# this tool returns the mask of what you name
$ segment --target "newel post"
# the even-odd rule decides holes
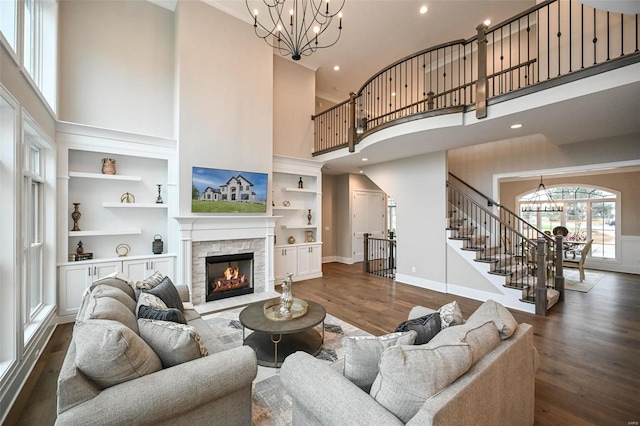
[[[479,119],[487,117],[487,44],[486,31],[489,27],[484,24],[480,24],[477,28],[478,60],[477,62],[478,70],[478,78],[476,88],[476,117]]]
[[[563,274],[563,236],[559,234],[555,236],[556,251],[555,262],[555,280],[554,282],[555,288],[559,293],[559,302],[564,301],[565,289],[565,280]]]
[[[352,92],[349,96],[349,116],[348,139],[348,148],[349,152],[355,152],[355,142],[357,129],[356,116],[356,94]]]
[[[536,250],[537,256],[536,266],[537,264],[536,272],[535,299],[535,314],[537,315],[546,316],[547,310],[547,300],[546,277],[547,272],[546,269],[545,252],[546,242],[546,238],[539,238],[536,240],[537,244]]]
[[[369,261],[368,263],[369,255],[369,233],[364,233],[363,236],[364,247],[363,254],[363,270],[364,274],[369,272]]]

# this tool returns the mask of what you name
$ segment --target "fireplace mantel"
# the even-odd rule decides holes
[[[192,262],[193,258],[192,247],[193,242],[203,242],[229,240],[243,240],[260,239],[264,241],[265,264],[264,276],[265,280],[263,287],[266,291],[274,291],[274,269],[273,265],[274,253],[273,249],[274,243],[274,235],[275,217],[263,215],[208,215],[204,216],[184,216],[174,217],[178,224],[180,238],[179,251],[179,274],[182,283],[187,283],[193,292],[192,282],[193,278]]]

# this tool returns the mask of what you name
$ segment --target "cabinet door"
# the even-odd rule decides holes
[[[123,266],[123,274],[130,278],[135,282],[142,281],[151,274],[149,271],[149,259],[138,259],[136,260],[127,260],[122,262]]]
[[[321,247],[316,245],[314,246],[304,246],[298,248],[298,275],[302,276],[310,274],[315,274],[321,271]]]
[[[274,277],[277,281],[283,279],[287,273],[294,273],[294,280],[297,273],[297,252],[295,248],[275,248],[274,253]],[[276,284],[280,284],[278,281]]]
[[[80,306],[82,299],[82,295],[85,289],[92,281],[92,274],[93,270],[92,265],[84,265],[59,267],[59,304],[58,311],[60,316],[71,315],[76,314]]]
[[[93,265],[92,281],[95,281],[115,272],[122,272],[122,262],[117,261],[115,262],[111,262],[97,263]]]
[[[151,273],[156,272],[160,272],[163,276],[167,276],[176,284],[182,284],[175,282],[174,271],[174,258],[162,258],[154,259],[149,259],[150,263],[150,267]]]

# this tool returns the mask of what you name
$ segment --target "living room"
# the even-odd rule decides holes
[[[25,122],[24,132],[44,141],[47,172],[46,200],[48,216],[45,220],[45,281],[42,299],[46,308],[28,327],[21,327],[19,317],[26,321],[20,297],[21,269],[20,264],[21,214],[18,164],[19,130],[7,137],[5,125],[2,134],[3,156],[3,205],[15,207],[2,214],[4,247],[13,247],[13,257],[3,251],[3,270],[8,271],[2,286],[2,342],[0,364],[3,368],[1,412],[4,416],[58,321],[56,307],[59,300],[57,264],[65,262],[77,243],[66,236],[74,202],[59,190],[68,186],[62,170],[66,170],[68,135],[120,140],[109,149],[124,141],[155,147],[163,146],[153,154],[167,169],[145,195],[155,200],[155,184],[164,184],[162,192],[170,217],[191,217],[192,166],[238,169],[273,174],[273,155],[310,160],[313,143],[313,124],[308,118],[316,112],[315,72],[274,55],[251,31],[251,26],[203,2],[183,2],[176,13],[149,2],[75,2],[59,2],[57,105],[52,109],[33,88],[28,73],[21,69],[19,56],[3,41],[2,66],[3,123]],[[480,148],[469,147],[457,158],[443,151],[416,159],[370,166],[365,173],[389,195],[398,191],[384,179],[397,178],[397,185],[413,180],[426,181],[425,192],[443,193],[448,169],[490,193],[494,191],[493,175],[520,171],[532,176],[540,170],[618,166],[640,161],[636,133],[631,135],[558,146],[532,137],[518,142],[522,150],[513,150],[503,161],[514,166],[475,170],[476,159],[465,162],[456,159],[475,155]],[[404,282],[421,285],[447,281],[441,253],[418,253],[426,233],[410,236],[412,229],[438,222],[438,239],[444,240],[442,216],[429,200],[399,196],[405,210],[413,212],[402,220],[405,249],[400,274],[406,276]],[[633,230],[624,234],[625,253],[630,253],[626,272],[637,272],[638,234]],[[178,223],[166,224],[165,241],[167,252],[177,253],[181,244]],[[323,207],[333,204],[337,210],[343,206],[324,189],[335,185],[338,178],[328,173],[323,178]],[[322,212],[322,242],[337,241],[323,234],[337,232],[330,213]],[[176,283],[191,279],[182,260],[175,263]],[[323,246],[323,257],[328,260],[344,249],[334,243]],[[534,150],[538,158],[519,163],[512,161]],[[420,172],[430,160],[437,176],[429,177]],[[427,256],[438,268],[420,268]],[[144,234],[137,246],[151,245],[151,239]],[[79,223],[90,223],[94,219],[86,213]],[[234,167],[223,153],[231,150]],[[580,153],[560,162],[569,153]],[[149,152],[137,151],[137,156],[146,156]],[[92,165],[99,174],[101,164]],[[638,220],[627,218],[627,224]]]

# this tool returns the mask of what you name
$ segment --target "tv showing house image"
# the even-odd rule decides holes
[[[268,174],[262,173],[200,167],[192,167],[192,213],[266,213]]]

